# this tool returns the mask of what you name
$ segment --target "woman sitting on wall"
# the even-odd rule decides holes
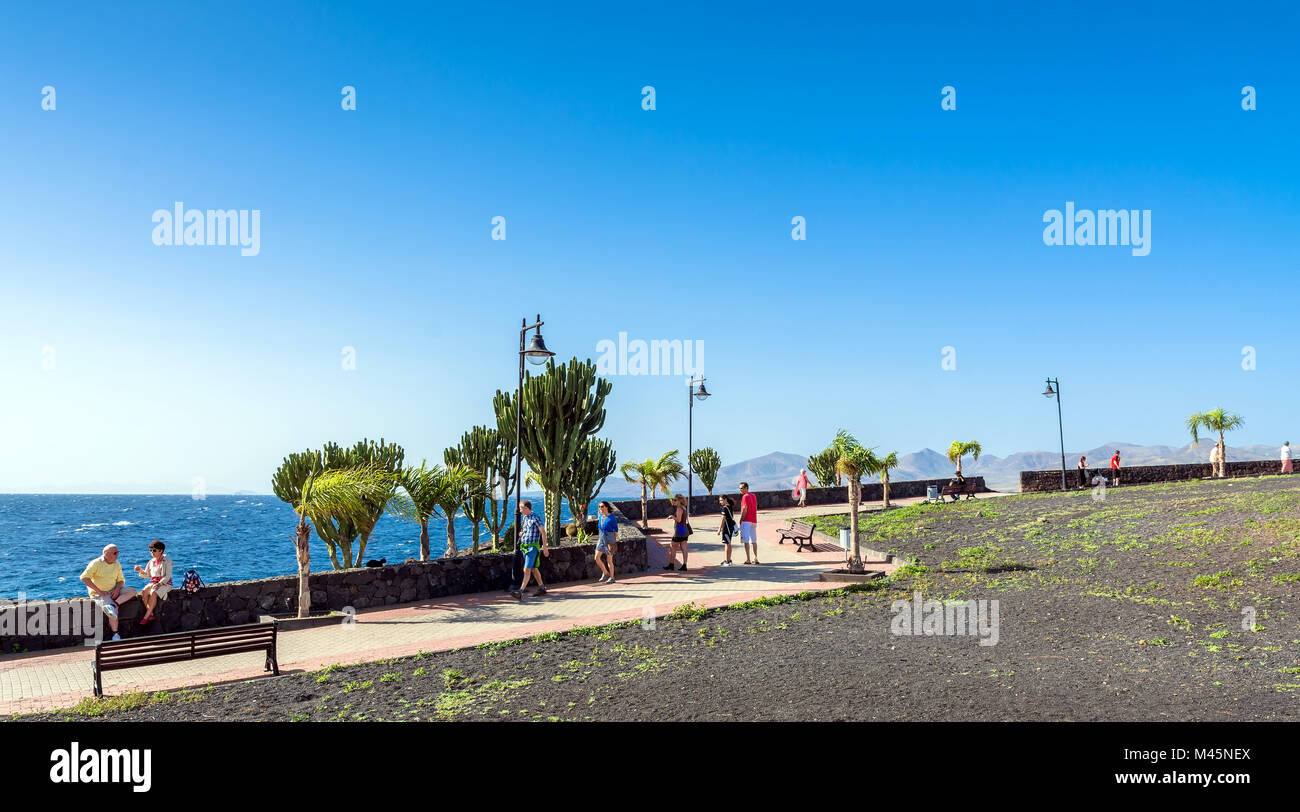
[[[142,626],[153,620],[155,608],[159,601],[165,599],[172,587],[172,578],[173,562],[165,553],[165,544],[159,540],[154,540],[150,545],[151,560],[144,566],[137,565],[133,568],[143,578],[150,579],[141,591],[140,596],[147,612],[140,622]]]

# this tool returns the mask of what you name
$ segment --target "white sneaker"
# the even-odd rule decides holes
[[[603,572],[598,580],[598,583],[603,583],[607,580],[608,576],[605,574]]]

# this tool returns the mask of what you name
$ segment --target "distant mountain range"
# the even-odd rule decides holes
[[[1196,445],[1177,447],[1157,445],[1147,446],[1118,442],[1087,450],[1066,452],[1066,468],[1074,471],[1080,455],[1087,456],[1089,467],[1106,468],[1115,450],[1119,450],[1124,466],[1176,464],[1207,462],[1215,439],[1209,438]],[[774,452],[763,456],[723,466],[717,477],[716,491],[734,493],[739,481],[747,481],[754,491],[788,489],[807,462],[806,455]],[[993,490],[1015,492],[1019,490],[1019,473],[1024,470],[1057,470],[1061,463],[1059,451],[1027,451],[1013,453],[1004,457],[988,454],[973,462],[968,456],[963,462],[963,474],[984,476],[987,485]],[[891,481],[946,478],[952,475],[954,467],[943,454],[928,448],[900,456],[900,466],[891,472]],[[1229,445],[1226,452],[1228,461],[1278,459],[1278,447],[1258,445],[1235,446]],[[605,498],[640,498],[639,487],[626,482],[616,475],[611,476],[601,494]],[[674,483],[674,491],[686,492],[685,479]],[[704,494],[705,489],[696,476],[695,490]],[[876,482],[879,478],[873,477],[863,481]]]

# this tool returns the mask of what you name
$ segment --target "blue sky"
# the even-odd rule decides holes
[[[1241,5],[1216,16],[1183,6],[993,9],[957,4],[924,8],[666,6],[626,13],[605,4],[534,8],[283,4],[48,6],[9,9],[0,50],[0,492],[103,490],[188,493],[196,475],[214,492],[265,490],[285,453],[368,436],[403,443],[411,459],[435,458],[470,425],[490,421],[492,392],[514,385],[518,319],[543,313],[547,343],[563,356],[596,357],[596,342],[617,337],[702,341],[712,398],[696,409],[695,438],[731,462],[773,451],[814,452],[845,426],[866,443],[904,452],[977,438],[990,454],[1056,447],[1056,407],[1039,395],[1046,375],[1063,380],[1066,443],[1072,450],[1112,442],[1185,444],[1185,415],[1222,405],[1247,417],[1233,444],[1297,439],[1297,134],[1300,77],[1293,51],[1296,11]],[[679,377],[616,376],[605,431],[625,460],[686,447],[685,389]],[[1151,209],[1151,254],[1134,258],[1126,247],[1044,246],[1042,214],[1069,200],[1081,209]],[[151,215],[180,201],[191,208],[260,210],[261,253],[243,258],[235,247],[155,247]],[[1257,88],[1258,110],[1241,110],[1241,86]],[[942,86],[956,87],[957,110],[940,110]],[[356,87],[357,110],[340,109],[342,86]],[[793,216],[807,218],[807,240],[790,239]],[[489,238],[496,215],[507,217],[507,240]],[[57,110],[41,110],[43,86],[56,88]],[[656,87],[656,110],[642,110],[642,86]],[[342,347],[356,348],[356,370],[341,370]],[[1258,368],[1242,370],[1242,347],[1255,347]],[[956,348],[956,370],[941,369],[942,347]]]

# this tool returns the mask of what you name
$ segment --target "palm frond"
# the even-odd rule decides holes
[[[309,476],[303,485],[301,498],[294,510],[316,525],[335,519],[343,519],[360,524],[365,521],[370,509],[370,505],[385,498],[393,486],[393,478],[387,473],[374,467],[360,467],[348,469],[331,469]]]

